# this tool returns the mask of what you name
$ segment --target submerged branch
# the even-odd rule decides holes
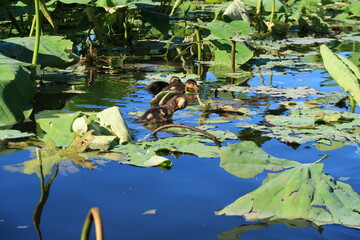
[[[154,130],[151,134],[152,135],[155,137],[157,132],[167,128],[171,128],[173,127],[180,128],[184,128],[192,130],[203,134],[209,137],[213,140],[216,145],[216,146],[221,147],[221,144],[217,138],[213,135],[205,131],[195,127],[179,124],[168,124],[161,126]]]

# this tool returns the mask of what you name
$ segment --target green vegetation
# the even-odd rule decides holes
[[[209,100],[204,103],[197,97],[201,106],[195,110],[201,114],[198,131],[173,129],[167,130],[177,135],[152,141],[133,142],[135,133],[130,130],[119,108],[113,107],[94,113],[77,112],[48,117],[38,117],[36,96],[51,89],[55,85],[64,85],[68,93],[77,94],[82,93],[72,88],[71,76],[58,81],[51,78],[61,69],[70,69],[71,75],[76,77],[75,66],[82,64],[89,74],[101,67],[110,65],[113,59],[119,61],[146,60],[151,57],[180,62],[193,68],[197,79],[203,80],[208,66],[225,71],[232,79],[231,84],[216,87],[216,92],[251,93],[290,100],[280,103],[289,114],[265,114],[262,124],[245,124],[241,127],[261,132],[262,136],[272,137],[289,144],[301,144],[312,141],[316,143],[318,149],[326,151],[359,142],[360,116],[355,113],[355,104],[360,105],[360,83],[359,59],[350,60],[332,51],[324,44],[314,49],[322,55],[324,66],[317,65],[317,69],[326,70],[342,89],[349,94],[349,101],[346,94],[322,93],[312,88],[304,87],[278,89],[270,85],[243,87],[257,72],[262,80],[260,68],[287,70],[295,68],[305,70],[308,66],[296,63],[292,57],[300,58],[290,45],[289,40],[293,35],[311,37],[291,42],[312,45],[334,37],[340,26],[351,26],[350,34],[360,22],[360,3],[355,0],[338,1],[332,0],[291,0],[287,1],[269,0],[200,1],[140,0],[98,0],[16,1],[0,0],[0,141],[7,141],[16,139],[28,147],[36,146],[36,158],[23,163],[23,172],[27,174],[37,174],[41,182],[41,197],[34,215],[40,224],[40,216],[52,182],[56,176],[61,161],[71,158],[73,164],[94,170],[97,158],[142,167],[159,167],[170,170],[172,163],[168,155],[177,156],[187,154],[203,158],[221,158],[220,166],[230,173],[241,178],[253,178],[264,171],[272,171],[257,189],[243,196],[215,214],[236,215],[270,224],[295,221],[294,226],[311,226],[315,228],[327,224],[339,224],[353,228],[359,228],[360,197],[349,185],[338,181],[323,172],[323,164],[318,162],[307,164],[277,158],[266,153],[250,140],[224,147],[216,146],[211,141],[238,140],[238,136],[228,131],[214,130],[208,115],[215,113],[224,118],[215,123],[227,122],[231,118],[251,117],[254,112],[242,107],[235,107]],[[10,128],[14,125],[26,121],[36,122],[36,133],[25,133]],[[152,103],[155,107],[178,93],[169,91],[160,93]],[[327,105],[351,104],[351,113],[326,109]],[[88,238],[91,225],[91,211],[84,226],[84,239]],[[306,102],[294,100],[310,96],[315,98]],[[52,175],[51,179],[45,184],[45,176]],[[355,38],[359,35],[349,34],[344,37]],[[101,56],[108,51],[113,56]],[[330,147],[321,148],[324,143]],[[201,134],[201,130],[209,134]]]

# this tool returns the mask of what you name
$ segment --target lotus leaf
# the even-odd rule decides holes
[[[43,67],[49,66],[50,67],[65,68],[79,61],[79,57],[70,51],[72,48],[73,43],[69,40],[65,40],[60,36],[42,36],[41,39],[39,51],[38,62]],[[32,59],[35,38],[31,37],[23,38],[16,37],[14,38],[9,38],[0,41],[0,52],[7,56],[13,57],[23,62],[31,63]]]
[[[344,57],[338,54],[333,53],[327,46],[321,44],[320,50],[324,63],[326,69],[333,78],[339,85],[342,89],[350,94],[354,99],[357,104],[360,105],[360,70],[350,61]]]
[[[119,143],[122,144],[129,142],[133,139],[133,136],[121,114],[120,109],[117,107],[112,107],[104,110],[96,114],[99,119],[99,122],[101,126],[109,127],[112,131],[119,139]]]
[[[301,144],[312,141],[318,141],[326,139],[332,141],[344,143],[345,145],[359,142],[360,138],[358,132],[360,125],[360,119],[359,114],[318,109],[305,109],[294,111],[290,115],[284,116],[266,115],[264,119],[272,125],[271,127],[267,126],[251,124],[245,124],[240,127],[262,131],[264,136],[273,137],[283,142],[290,143],[297,143]]]
[[[233,21],[229,23],[228,23],[221,21],[215,20],[209,23],[205,26],[211,31],[211,35],[204,40],[217,40],[222,39],[229,40],[234,37],[241,35],[247,35],[251,33],[251,28],[249,23],[244,21]]]
[[[1,74],[0,79],[0,126],[5,125],[13,124],[26,119],[29,118],[32,112],[32,106],[31,102],[36,94],[35,88],[31,80],[29,71],[22,66],[13,64],[0,64],[0,70]]]
[[[264,171],[264,170],[279,171],[288,168],[297,166],[299,163],[295,161],[291,161],[274,157],[268,154],[258,147],[254,142],[250,141],[245,141],[241,143],[230,144],[225,148],[220,151],[221,161],[220,166],[230,173],[236,176],[243,178],[251,178]]]
[[[22,132],[18,130],[8,129],[4,130],[0,130],[0,140],[9,139],[23,138],[26,137],[32,136],[35,134],[24,132]]]
[[[50,140],[53,140],[56,146],[61,147],[67,147],[74,138],[76,134],[72,129],[72,125],[76,118],[80,116],[81,114],[82,113],[78,112],[69,117],[65,118],[46,118],[38,119],[37,122],[41,130],[47,133],[43,136],[42,141],[47,142]]]
[[[216,212],[217,215],[232,215],[243,216],[248,220],[252,221],[265,219],[271,221],[281,219],[288,219],[292,220],[299,219],[309,220],[317,225],[334,224],[341,224],[348,227],[356,228],[360,228],[360,197],[349,185],[336,180],[331,176],[323,172],[323,164],[314,163],[312,164],[298,164],[291,169],[278,173],[269,174],[260,187],[240,198],[226,207]]]
[[[126,157],[127,161],[121,161],[121,163],[125,164],[129,164],[137,166],[145,167],[162,166],[171,166],[172,162],[168,159],[164,157],[159,156],[155,153],[155,149],[149,150],[144,149],[144,147],[142,146],[131,143],[130,143],[126,145],[119,145],[111,151],[119,152],[123,153]]]

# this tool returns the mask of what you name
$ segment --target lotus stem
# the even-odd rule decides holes
[[[197,54],[198,61],[199,63],[202,59],[201,44],[201,37],[200,32],[198,28],[196,28],[195,32],[196,36],[197,46]]]
[[[233,73],[235,73],[235,69],[236,63],[235,59],[236,47],[236,41],[232,40],[231,39],[232,44],[231,49],[231,68]]]
[[[323,157],[313,163],[314,164],[320,163],[320,162],[324,160],[330,156],[329,154],[325,154]]]
[[[350,109],[350,113],[354,113],[355,112],[356,104],[354,98],[350,95],[349,94],[349,99],[351,108]]]
[[[270,18],[270,22],[272,25],[274,17],[275,13],[275,0],[272,0],[272,5]]]
[[[256,14],[257,14],[259,18],[261,18],[262,8],[262,4],[263,0],[259,0],[257,1]]]
[[[96,236],[96,240],[102,240],[104,239],[103,230],[103,224],[102,222],[99,208],[91,208],[86,217],[82,231],[81,238],[81,240],[87,240],[89,239],[89,235],[92,224],[92,222],[95,222],[95,228]]]
[[[209,137],[213,140],[217,147],[221,147],[221,144],[217,138],[213,135],[205,131],[195,127],[179,124],[168,124],[161,126],[154,130],[151,134],[152,135],[155,137],[157,132],[167,128],[173,128],[171,127],[178,128],[183,128],[192,130],[203,134]]]
[[[32,61],[32,68],[35,69],[38,60],[38,56],[40,41],[40,28],[41,30],[40,21],[40,16],[39,5],[40,7],[39,1],[41,0],[34,0],[35,6],[35,26],[36,24],[35,31],[35,38],[33,54]]]

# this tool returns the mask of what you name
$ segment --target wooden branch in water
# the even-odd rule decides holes
[[[171,127],[179,128],[183,128],[192,130],[203,134],[209,137],[213,140],[216,145],[216,146],[221,147],[221,144],[217,138],[213,135],[205,131],[195,127],[179,124],[167,124],[162,126],[161,126],[154,130],[151,134],[152,135],[155,137],[157,132],[167,128],[173,128]]]

